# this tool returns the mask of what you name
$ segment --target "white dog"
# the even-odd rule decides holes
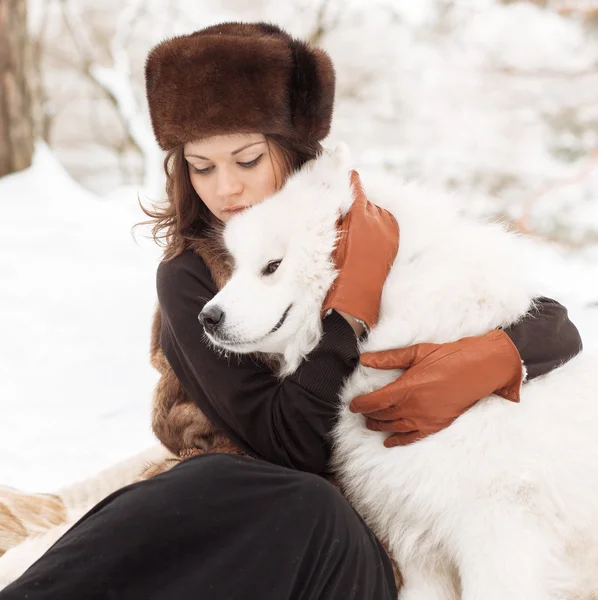
[[[385,434],[367,430],[362,415],[351,414],[346,406],[354,397],[381,387],[400,376],[402,371],[380,371],[359,366],[343,388],[335,437],[334,466],[351,501],[381,539],[387,541],[405,579],[400,598],[411,600],[534,600],[595,598],[598,591],[598,408],[595,363],[583,354],[560,368],[523,386],[520,405],[493,395],[481,401],[443,431],[411,445],[387,449],[382,444]],[[282,355],[281,377],[290,374],[317,344],[321,335],[320,307],[336,274],[331,260],[337,215],[346,213],[352,201],[347,152],[342,147],[317,159],[289,179],[281,192],[229,220],[223,238],[236,264],[229,283],[203,308],[202,321],[218,312],[218,327],[205,327],[209,338],[219,349],[242,353],[260,351]],[[523,241],[498,225],[463,219],[451,207],[451,200],[393,180],[377,189],[364,178],[364,188],[370,200],[394,213],[401,231],[399,252],[384,287],[379,321],[359,350],[363,352],[404,347],[418,342],[449,342],[511,324],[527,312],[537,291],[525,267]]]

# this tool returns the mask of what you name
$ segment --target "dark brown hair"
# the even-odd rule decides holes
[[[163,260],[171,260],[190,246],[192,241],[201,237],[211,225],[212,214],[196,192],[191,183],[187,162],[184,157],[184,144],[167,151],[164,163],[166,178],[166,200],[153,208],[140,207],[150,219],[136,225],[151,225],[153,239],[164,248]],[[323,151],[320,142],[307,143],[272,134],[265,134],[269,149],[276,148],[283,161],[281,170],[285,178],[299,169],[308,161],[317,157]],[[277,190],[285,183],[276,181]],[[270,151],[270,158],[276,160],[276,155]]]

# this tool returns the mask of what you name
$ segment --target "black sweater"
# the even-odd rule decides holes
[[[157,290],[162,317],[161,346],[165,356],[187,393],[211,421],[241,449],[251,455],[285,466],[318,473],[325,471],[330,455],[330,434],[337,414],[339,393],[342,383],[358,363],[357,339],[350,325],[334,311],[323,320],[323,339],[292,376],[279,380],[268,367],[252,355],[223,357],[206,344],[198,316],[204,306],[218,291],[203,260],[192,251],[186,251],[177,257],[159,265],[157,273]],[[505,330],[519,350],[530,379],[551,370],[581,351],[581,341],[578,331],[568,318],[566,309],[553,299],[539,298],[539,307],[516,325]]]

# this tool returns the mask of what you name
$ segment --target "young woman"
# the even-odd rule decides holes
[[[161,147],[167,151],[168,199],[154,214],[156,236],[165,235],[165,255],[156,275],[161,317],[160,344],[169,366],[187,394],[213,424],[249,456],[210,454],[191,458],[155,478],[119,490],[91,510],[17,581],[0,593],[0,599],[100,598],[213,599],[374,599],[397,598],[391,563],[373,534],[335,488],[319,476],[327,467],[338,390],[358,362],[357,339],[376,320],[382,285],[398,247],[398,227],[391,216],[366,201],[354,205],[342,225],[342,236],[335,258],[340,274],[324,305],[322,341],[296,373],[280,382],[266,364],[253,357],[228,358],[218,355],[204,342],[197,314],[216,292],[230,267],[222,256],[207,253],[201,241],[238,211],[260,202],[279,187],[289,174],[321,151],[320,142],[329,132],[334,93],[334,72],[328,56],[269,24],[226,23],[163,42],[150,52],[146,65],[147,94],[154,132]],[[528,379],[546,372],[578,353],[581,340],[564,307],[546,298],[539,298],[536,310],[498,336],[471,338],[455,363],[450,344],[441,344],[433,357],[410,349],[411,361],[392,406],[368,402],[367,425],[390,432],[387,446],[409,443],[446,426],[479,399],[493,392],[517,401],[525,364]],[[407,395],[410,409],[401,413],[400,405]]]

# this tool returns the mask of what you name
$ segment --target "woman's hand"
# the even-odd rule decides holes
[[[359,336],[364,332],[364,324],[369,330],[378,319],[382,288],[397,254],[399,242],[399,227],[393,215],[387,211],[369,202],[362,188],[357,171],[351,171],[351,181],[355,197],[353,204],[339,227],[340,238],[334,253],[335,266],[339,272],[323,304],[322,314],[333,308],[348,321]]]
[[[445,428],[480,399],[494,393],[514,402],[519,402],[519,393],[523,377],[523,367],[519,353],[510,338],[501,330],[494,330],[482,336],[464,338],[455,342],[443,344],[422,343],[402,349],[363,353],[359,359],[362,365],[379,369],[407,369],[399,378],[380,389],[354,399],[350,405],[350,411],[365,414],[367,427],[372,430],[393,433],[383,442],[386,447],[409,444]]]

